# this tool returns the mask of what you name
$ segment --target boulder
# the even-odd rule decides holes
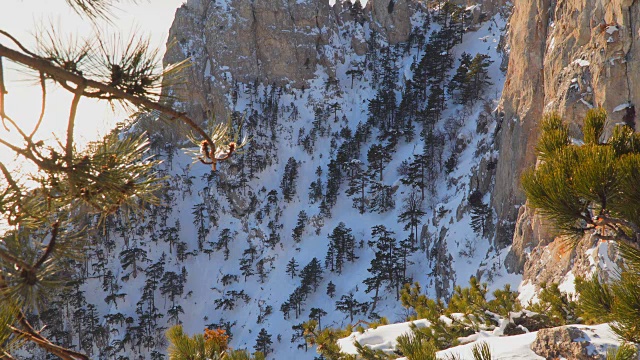
[[[561,359],[586,360],[605,359],[605,357],[597,352],[595,348],[591,345],[589,336],[584,332],[576,327],[570,326],[559,327],[539,330],[536,339],[531,345],[531,349],[538,355],[548,359]]]

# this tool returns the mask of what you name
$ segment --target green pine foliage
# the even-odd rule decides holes
[[[9,327],[14,325],[16,321],[18,311],[16,307],[7,305],[0,307],[0,324],[3,324],[0,327],[0,358],[7,357],[7,359],[11,359],[8,356],[8,352],[17,348],[18,348],[20,338],[17,338]]]
[[[506,317],[511,312],[520,310],[521,306],[517,298],[517,292],[511,291],[510,286],[494,291],[492,300],[487,300],[487,284],[482,283],[472,276],[468,287],[456,286],[447,306],[440,300],[431,299],[424,295],[419,284],[405,285],[401,293],[401,300],[404,307],[416,314],[407,320],[427,319],[432,325],[425,328],[415,328],[413,333],[425,339],[438,349],[445,349],[459,344],[458,338],[468,336],[480,330],[491,329],[498,325],[497,317],[501,315]],[[442,316],[446,317],[451,321],[444,321]]]
[[[541,160],[545,160],[551,157],[558,150],[570,145],[567,126],[562,121],[558,114],[553,113],[543,116],[541,127],[542,129],[542,133],[536,147],[536,154]]]
[[[594,324],[608,322],[612,320],[612,315],[614,296],[613,291],[610,285],[599,280],[596,273],[589,281],[578,277],[575,282],[576,292],[580,295],[576,305],[578,315],[587,323]]]
[[[326,327],[320,331],[317,320],[311,320],[302,324],[303,331],[303,335],[307,344],[313,346],[317,346],[317,351],[325,360],[354,360],[357,358],[353,355],[349,355],[341,353],[340,348],[337,343],[338,339],[348,336],[353,332],[353,328],[350,324],[344,329],[337,329]]]
[[[436,352],[437,350],[433,343],[416,331],[411,333],[403,334],[397,338],[397,351],[400,355],[404,356],[409,360],[436,360]]]
[[[359,359],[368,360],[388,360],[396,358],[396,357],[386,353],[380,350],[374,350],[367,346],[363,345],[356,341],[354,345],[356,348],[358,353]]]
[[[522,183],[529,205],[536,209],[538,213],[552,221],[561,234],[570,235],[575,239],[586,233],[594,233],[599,239],[633,241],[640,233],[640,209],[635,205],[640,198],[640,190],[637,185],[640,180],[640,135],[634,133],[633,129],[620,125],[615,128],[610,139],[603,139],[606,114],[603,109],[592,109],[587,113],[583,128],[585,145],[571,144],[567,127],[559,116],[553,114],[545,116],[542,122],[542,133],[536,148],[537,154],[541,162],[536,168],[525,172],[522,178]]]
[[[190,336],[185,333],[181,325],[177,325],[168,329],[166,333],[167,338],[170,344],[167,352],[169,360],[265,360],[265,355],[260,352],[255,352],[252,357],[246,350],[232,350],[227,347],[227,338],[225,335],[212,337],[207,334],[197,334]],[[214,330],[213,334],[217,334]]]
[[[554,326],[559,326],[578,323],[577,308],[576,302],[572,300],[569,294],[560,290],[557,283],[551,284],[542,283],[541,286],[541,291],[538,296],[539,300],[538,302],[529,306],[528,310],[541,314],[547,315]]]
[[[609,349],[607,353],[606,360],[637,360],[638,356],[638,350],[635,344],[628,343],[623,343],[617,348],[613,348]]]
[[[225,349],[221,347],[219,343],[215,342],[206,341],[203,334],[198,334],[191,336],[184,333],[182,326],[178,325],[167,330],[166,335],[170,343],[168,350],[168,356],[170,360],[194,360],[217,359],[222,359],[222,353]]]
[[[472,351],[472,355],[473,353],[474,360],[492,360],[492,356],[491,351],[489,345],[485,342],[480,342],[482,343],[477,343],[473,346]]]
[[[583,135],[584,133],[584,140],[586,144],[599,145],[603,143],[601,143],[607,116],[606,112],[601,107],[592,111],[588,112],[584,120]]]

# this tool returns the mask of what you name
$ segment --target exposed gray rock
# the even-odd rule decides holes
[[[531,345],[531,349],[538,355],[548,359],[561,359],[586,360],[605,359],[605,357],[597,352],[589,342],[589,336],[584,332],[576,327],[568,326],[560,327],[547,329],[543,329],[538,332],[536,339]]]

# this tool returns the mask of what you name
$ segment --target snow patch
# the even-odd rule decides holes
[[[617,112],[624,110],[630,107],[631,105],[631,104],[627,102],[628,103],[619,104],[621,105],[616,106],[613,110],[614,113]]]
[[[590,65],[590,62],[586,60],[582,59],[577,59],[573,61],[572,64],[576,64],[581,67],[585,67]]]
[[[430,326],[430,321],[424,320],[419,320],[394,324],[388,325],[380,326],[375,329],[366,329],[364,333],[354,332],[350,336],[338,340],[337,343],[343,353],[348,354],[358,354],[357,350],[354,344],[356,341],[375,350],[381,350],[387,352],[391,352],[397,345],[397,338],[402,335],[412,333],[411,325],[421,328]]]

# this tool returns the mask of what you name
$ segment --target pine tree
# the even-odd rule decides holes
[[[131,273],[134,279],[137,278],[138,271],[143,271],[142,264],[147,261],[147,252],[141,248],[133,247],[122,251],[119,256],[123,271],[131,267]]]
[[[404,279],[401,275],[403,269],[398,265],[403,264],[400,257],[401,252],[394,237],[394,232],[390,231],[383,225],[377,225],[372,228],[371,234],[372,238],[369,242],[369,246],[376,248],[374,257],[371,261],[371,265],[368,270],[372,276],[362,281],[368,287],[364,292],[369,293],[375,290],[373,298],[372,311],[374,310],[379,299],[379,294],[380,286],[385,282],[389,288],[395,289],[397,299],[399,296],[400,288],[404,283]]]
[[[320,308],[311,308],[310,311],[309,318],[318,322],[318,328],[322,331],[321,320],[322,317],[327,315],[327,312]]]
[[[216,251],[224,249],[224,260],[228,260],[230,252],[229,244],[233,241],[233,237],[234,235],[229,228],[223,228],[219,234],[218,241],[214,243]]]
[[[372,178],[376,176],[377,173],[378,181],[383,181],[383,172],[386,168],[386,164],[391,160],[391,156],[385,149],[382,145],[378,144],[372,145],[367,154],[367,160],[369,163],[369,169]]]
[[[560,232],[578,237],[586,233],[594,234],[596,238],[617,240],[635,244],[640,233],[640,213],[635,205],[640,197],[640,191],[636,184],[640,181],[640,148],[637,144],[640,138],[633,130],[625,126],[616,126],[607,142],[603,138],[606,113],[601,109],[592,109],[587,113],[583,129],[585,145],[572,145],[568,136],[568,128],[557,115],[548,115],[543,119],[541,136],[536,148],[537,155],[542,162],[539,167],[525,172],[522,178],[522,184],[530,206],[536,209],[538,213],[552,221]]]
[[[333,159],[329,163],[328,168],[327,183],[325,196],[322,202],[326,203],[326,206],[327,212],[335,205],[341,184],[343,180],[343,176],[340,169],[340,165]]]
[[[316,203],[318,200],[322,199],[323,195],[323,189],[321,176],[322,174],[322,169],[319,165],[315,172],[317,177],[316,180],[311,183],[309,189],[309,202],[312,204]]]
[[[169,272],[165,272],[161,280],[161,284],[160,289],[161,294],[167,298],[171,301],[171,307],[175,306],[175,299],[179,296],[181,296],[184,290],[184,281],[182,276],[174,272],[170,271]]]
[[[469,96],[471,95],[469,90],[470,82],[469,72],[472,61],[472,56],[464,51],[461,56],[460,64],[454,75],[450,81],[448,89],[449,93],[454,95],[457,103],[462,104],[467,104],[469,100]]]
[[[348,295],[343,295],[340,300],[336,301],[336,310],[348,314],[351,323],[353,323],[354,316],[362,313],[366,313],[368,309],[369,305],[367,302],[360,302],[355,299],[354,295],[351,291]]]
[[[194,205],[192,214],[194,215],[194,219],[193,223],[197,230],[198,246],[198,251],[203,251],[204,244],[207,236],[209,233],[209,228],[205,226],[205,221],[204,223],[205,218],[204,214],[206,207],[204,202]]]
[[[292,237],[296,243],[298,243],[302,240],[302,236],[304,232],[305,227],[308,221],[308,217],[305,211],[301,210],[298,215],[296,226],[294,227]]]
[[[291,156],[286,163],[281,184],[282,193],[283,197],[287,202],[292,200],[296,193],[296,182],[298,175],[298,162]]]
[[[392,210],[395,206],[395,200],[393,196],[393,190],[391,185],[387,185],[381,182],[377,181],[372,181],[369,191],[371,195],[371,210],[375,211],[379,213],[383,213]]]
[[[325,266],[330,268],[330,271],[335,271],[341,273],[345,261],[354,261],[358,258],[355,255],[355,239],[351,232],[351,229],[346,227],[346,223],[340,222],[329,236],[329,246],[325,260]]]
[[[404,199],[402,208],[402,213],[399,214],[398,219],[400,222],[405,223],[404,230],[409,230],[414,241],[418,236],[418,227],[422,222],[421,218],[425,216],[426,214],[423,209],[422,205],[422,201],[419,197],[415,191],[411,191],[408,196]]]
[[[286,269],[286,273],[291,276],[292,279],[294,279],[297,274],[297,269],[299,265],[295,259],[296,258],[291,258],[291,259],[287,264]]]
[[[486,87],[493,84],[490,80],[488,73],[488,68],[493,62],[490,58],[490,56],[485,54],[477,54],[472,60],[469,66],[468,78],[469,88],[467,97],[470,97],[472,103],[476,100],[478,100]]]
[[[336,101],[330,104],[329,107],[333,112],[334,114],[334,122],[337,122],[338,118],[337,117],[337,112],[341,110],[342,109],[340,103]]]
[[[300,276],[302,280],[302,287],[311,286],[313,287],[313,291],[316,291],[319,285],[323,278],[322,274],[323,270],[320,261],[315,257],[300,271]]]
[[[346,193],[347,195],[352,197],[353,203],[353,208],[357,208],[361,215],[364,213],[367,201],[366,195],[366,190],[369,180],[366,172],[364,171],[362,162],[354,158],[348,165],[348,177],[349,181]]]
[[[471,224],[473,231],[482,236],[486,236],[486,231],[491,219],[492,212],[490,207],[482,201],[483,195],[479,190],[474,190],[469,197],[468,201],[471,208]]]
[[[272,351],[271,345],[272,345],[271,335],[267,332],[265,328],[262,328],[260,331],[256,340],[256,344],[254,345],[254,349],[264,354],[264,356],[268,356]]]
[[[336,288],[332,281],[330,281],[327,285],[327,290],[326,292],[329,297],[332,298],[335,296]]]

